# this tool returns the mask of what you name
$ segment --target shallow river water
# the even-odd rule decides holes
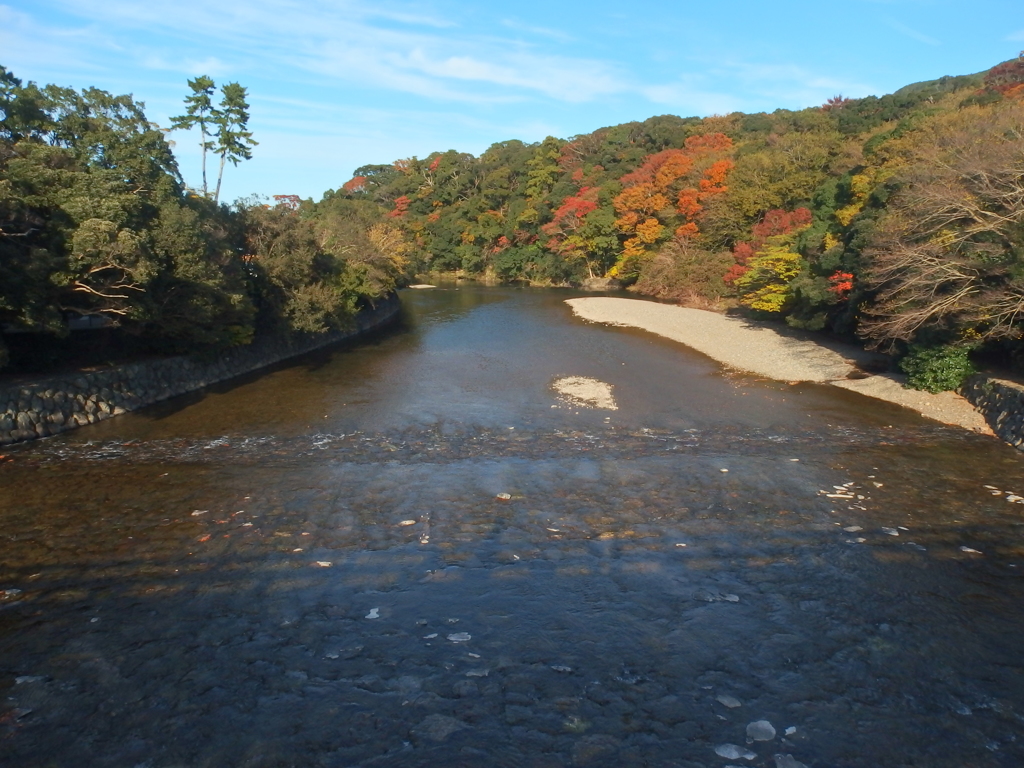
[[[8,449],[0,468],[0,766],[605,766],[821,768],[828,766],[1024,766],[1024,502],[1024,457],[1007,446],[835,388],[779,383],[724,371],[705,357],[643,332],[587,324],[572,317],[563,292],[466,287],[405,292],[402,325],[355,346],[321,352],[239,381],[57,437]],[[564,376],[587,376],[612,385],[617,410],[589,408],[560,399],[551,384]]]

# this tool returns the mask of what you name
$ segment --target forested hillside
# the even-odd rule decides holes
[[[387,208],[388,220],[400,223],[412,244],[413,268],[543,284],[577,284],[589,277],[615,277],[642,293],[704,307],[738,305],[799,327],[851,335],[901,355],[913,349],[909,364],[940,371],[964,372],[968,353],[985,343],[1007,355],[1018,350],[1024,294],[1024,66],[1022,57],[983,73],[914,84],[887,96],[858,99],[833,98],[821,106],[795,111],[688,118],[667,115],[531,145],[514,140],[495,144],[479,157],[451,151],[360,168],[349,182],[324,200],[371,200]]]
[[[118,330],[118,343],[137,352],[201,352],[249,342],[257,334],[318,331],[346,326],[359,306],[393,291],[404,267],[401,233],[372,201],[338,200],[310,213],[311,206],[286,196],[272,206],[253,199],[228,206],[185,188],[165,133],[148,121],[140,102],[92,88],[84,90],[26,84],[0,67],[0,317],[0,369],[7,360],[7,340],[31,338],[31,347],[62,349],[48,343],[68,336],[69,320],[91,318]]]
[[[360,303],[371,302],[416,273],[438,272],[541,285],[577,285],[590,278],[613,277],[641,293],[703,307],[738,307],[800,327],[852,336],[902,357],[920,386],[954,386],[979,350],[1018,361],[1024,304],[1024,56],[982,73],[910,85],[889,96],[835,99],[800,111],[683,118],[665,115],[565,139],[497,142],[479,157],[450,151],[359,168],[351,180],[314,203],[283,194],[271,205],[255,200],[226,206],[184,188],[170,146],[131,97],[22,83],[3,69],[0,77],[0,329],[66,334],[67,318],[100,314],[159,350],[246,343],[256,332],[313,331],[344,324]]]

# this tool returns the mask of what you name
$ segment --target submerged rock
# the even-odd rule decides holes
[[[794,759],[791,754],[776,754],[774,757],[776,768],[809,768],[804,764]]]
[[[769,741],[775,738],[776,734],[776,730],[768,720],[760,720],[749,723],[746,728],[747,737],[755,741]]]
[[[716,754],[727,759],[739,759],[752,760],[757,757],[756,753],[731,743],[727,743],[718,746],[714,749]]]

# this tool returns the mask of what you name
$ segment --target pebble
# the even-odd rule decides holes
[[[497,499],[506,501],[511,499],[512,498],[511,494],[507,493],[500,493],[496,495]]]
[[[572,672],[572,668],[568,666],[562,665],[551,665],[551,669],[558,672],[564,673],[568,673]]]
[[[776,730],[768,720],[760,720],[749,723],[746,728],[746,734],[748,738],[757,741],[769,741],[775,738],[776,734]]]
[[[716,700],[728,708],[736,708],[742,706],[742,703],[735,697],[725,694],[721,694],[716,697]]]
[[[404,520],[399,523],[400,526],[408,526],[415,525],[417,521],[413,520]]]
[[[433,639],[438,637],[438,633],[435,632],[424,636],[424,639]]]
[[[730,743],[726,743],[718,746],[714,750],[716,754],[727,759],[740,759],[751,760],[757,757],[756,753],[750,751],[746,749]]]
[[[786,728],[785,733],[786,736],[790,736],[796,733],[797,729],[794,725],[790,727]]]
[[[454,643],[460,643],[469,641],[471,639],[471,635],[466,632],[460,632],[447,635],[448,640]]]
[[[319,566],[320,567],[330,567],[332,566],[332,562],[328,561],[316,561],[315,565]]]
[[[900,535],[898,530],[894,528],[888,527],[882,527],[881,531],[891,536],[898,536]]]
[[[379,618],[379,608],[375,607],[371,609],[365,617],[367,619],[375,619]]]
[[[965,546],[960,546],[960,551],[967,553],[978,554],[982,554],[982,552],[973,548]]]
[[[856,525],[852,525],[843,528],[844,531],[851,533],[862,531],[864,529],[860,526]]]

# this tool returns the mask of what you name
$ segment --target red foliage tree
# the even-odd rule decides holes
[[[342,188],[345,192],[352,194],[365,191],[367,176],[355,176],[343,185]]]
[[[830,286],[828,290],[841,299],[845,298],[853,288],[854,274],[842,271],[837,271],[829,277]]]
[[[273,197],[278,207],[292,211],[296,211],[300,208],[301,200],[298,195],[274,195]]]
[[[598,190],[594,188],[583,187],[577,195],[566,197],[555,213],[552,221],[542,226],[541,230],[552,238],[548,241],[547,247],[557,252],[563,251],[566,246],[565,240],[577,231],[582,225],[586,215],[598,208]]]
[[[395,199],[395,205],[394,209],[386,214],[389,218],[403,218],[407,212],[411,201],[408,197],[403,195]]]
[[[852,101],[848,98],[844,98],[840,93],[835,96],[828,99],[824,105],[822,105],[822,110],[827,112],[830,111],[837,111],[842,109]]]
[[[1014,60],[1008,61],[994,67],[986,73],[984,80],[985,87],[998,92],[1008,98],[1024,96],[1024,55]]]

